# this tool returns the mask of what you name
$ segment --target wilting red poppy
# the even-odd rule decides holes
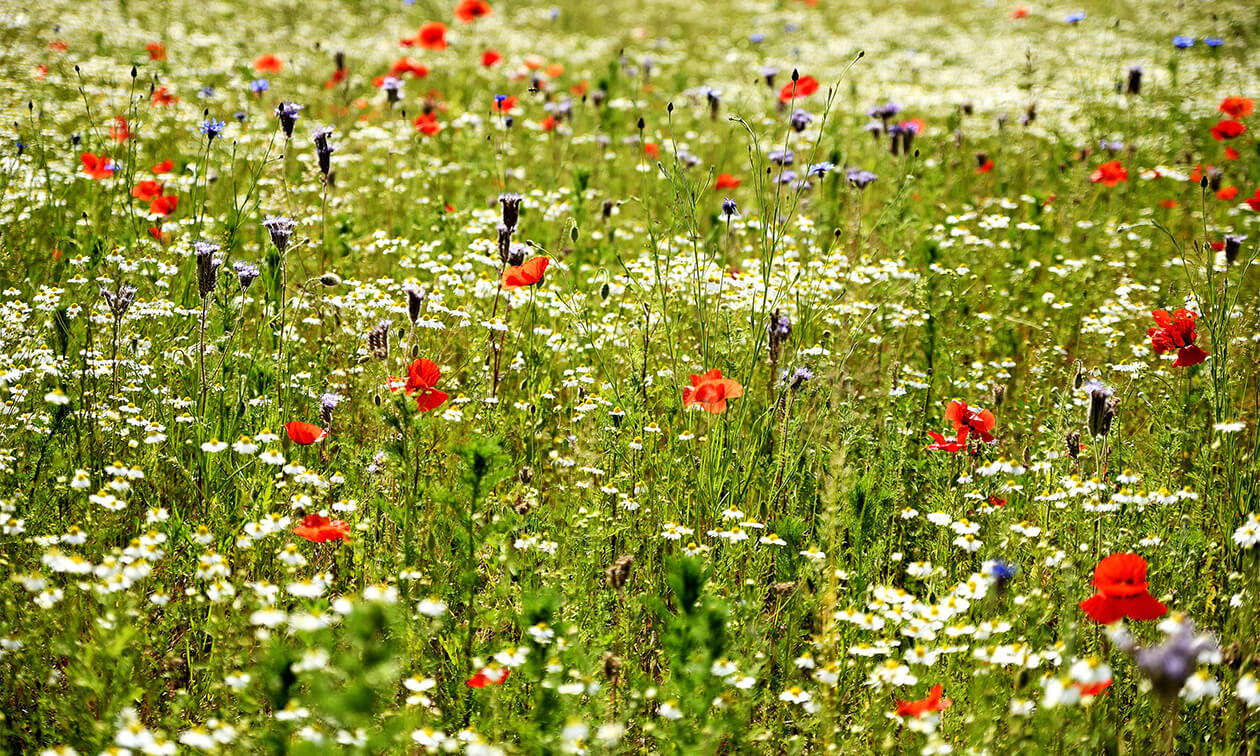
[[[289,437],[292,441],[301,445],[309,445],[317,442],[321,440],[327,435],[324,429],[314,424],[302,421],[291,421],[285,425],[285,429]]]
[[[1224,141],[1236,138],[1247,131],[1247,127],[1242,123],[1237,121],[1221,119],[1211,130],[1211,134],[1216,141]]]
[[[480,18],[490,15],[493,12],[491,6],[484,0],[462,0],[455,6],[454,15],[463,23],[471,23]]]
[[[170,106],[180,99],[172,95],[167,86],[160,86],[155,88],[151,96],[151,104],[154,106]]]
[[[496,98],[493,106],[495,110],[502,113],[506,113],[515,108],[518,103],[518,97],[514,96],[505,96],[501,98]]]
[[[714,185],[717,190],[732,188],[738,188],[742,180],[728,173],[721,173],[717,178]]]
[[[819,83],[814,77],[808,76],[804,76],[795,82],[789,82],[783,86],[779,94],[779,98],[781,102],[788,102],[811,95],[818,91],[819,87]]]
[[[115,141],[120,142],[124,142],[131,137],[131,132],[128,121],[125,117],[120,115],[115,117],[113,123],[109,129],[109,135]]]
[[[81,156],[84,172],[93,179],[98,179],[109,178],[113,176],[114,166],[113,161],[108,157],[104,155],[99,156],[94,154],[85,152]]]
[[[131,192],[132,196],[143,201],[151,201],[162,195],[163,186],[160,182],[152,180],[144,180],[136,183]]]
[[[952,705],[952,699],[942,698],[943,686],[938,684],[932,687],[927,698],[915,701],[897,700],[897,715],[904,717],[920,717],[926,713],[943,711]]]
[[[1196,327],[1197,313],[1184,309],[1178,309],[1171,313],[1165,310],[1152,311],[1152,315],[1159,327],[1148,329],[1148,334],[1151,338],[1152,347],[1156,354],[1162,354],[1178,349],[1178,356],[1172,367],[1186,367],[1201,364],[1209,355],[1195,344],[1197,338]]]
[[[428,75],[429,69],[421,63],[410,56],[398,59],[390,69],[389,74],[396,77],[400,77],[404,74],[410,73],[417,78],[422,78]]]
[[[427,412],[440,406],[449,398],[449,394],[434,388],[441,375],[440,368],[431,360],[420,358],[410,364],[408,370],[408,378],[404,386],[404,390],[407,395],[415,397],[418,410]]]
[[[150,203],[150,213],[164,217],[169,215],[174,212],[178,205],[178,196],[174,195],[164,195],[152,199]]]
[[[1120,161],[1110,161],[1100,165],[1090,176],[1091,183],[1102,183],[1109,187],[1113,187],[1119,183],[1127,181],[1128,174],[1126,169]]]
[[[1216,192],[1216,197],[1222,201],[1229,201],[1236,198],[1239,190],[1235,185],[1222,188]]]
[[[427,136],[433,136],[442,130],[443,126],[438,120],[435,113],[432,112],[428,113],[421,113],[413,122],[416,129]]]
[[[967,438],[965,432],[974,432],[986,442],[993,443],[995,439],[991,432],[995,427],[996,423],[993,413],[986,409],[979,409],[971,408],[964,402],[960,400],[952,400],[946,409],[946,419],[952,423],[955,430],[960,433],[960,440]]]
[[[546,256],[538,256],[525,261],[519,266],[510,266],[505,269],[502,280],[502,288],[507,289],[514,289],[535,284],[542,280],[550,261]]]
[[[947,439],[943,434],[932,431],[928,431],[928,435],[933,438],[934,442],[926,447],[929,450],[936,450],[954,453],[965,450],[967,433],[965,430],[960,430],[954,439]]]
[[[1102,624],[1111,624],[1125,618],[1136,620],[1153,620],[1165,615],[1169,609],[1149,594],[1146,576],[1148,562],[1135,553],[1122,553],[1109,556],[1100,561],[1096,567],[1092,583],[1099,593],[1080,603],[1080,607],[1093,619]]]
[[[158,175],[170,172],[173,168],[173,161],[169,159],[152,166],[151,171],[154,175]]]
[[[682,390],[683,404],[685,409],[697,404],[707,412],[717,414],[725,411],[728,399],[742,397],[743,387],[733,379],[723,378],[720,369],[713,369],[702,375],[690,374],[690,386],[684,386]]]
[[[166,49],[162,43],[155,41],[146,44],[146,49],[149,54],[150,60],[157,61],[161,61],[166,59],[167,55]]]
[[[349,531],[349,526],[346,522],[339,520],[332,520],[320,514],[308,514],[303,520],[301,525],[294,528],[294,534],[309,541],[317,543],[323,543],[329,541],[348,541]]]
[[[280,58],[273,54],[264,54],[255,59],[254,64],[255,70],[259,72],[276,74],[280,73],[283,68],[284,64]]]
[[[404,46],[417,46],[434,50],[443,50],[447,48],[447,42],[445,38],[448,27],[440,22],[427,22],[421,26],[415,36],[401,40],[400,44]]]
[[[466,686],[474,688],[484,688],[488,685],[502,685],[506,680],[510,674],[510,669],[495,666],[482,668],[466,681]]]
[[[1253,100],[1249,98],[1237,96],[1230,96],[1223,99],[1219,106],[1219,111],[1226,114],[1235,119],[1239,119],[1248,116],[1253,112],[1254,106]]]

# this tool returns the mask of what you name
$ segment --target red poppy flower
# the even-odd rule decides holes
[[[986,174],[992,171],[994,167],[993,161],[986,157],[980,161],[976,171],[979,174]]]
[[[1226,159],[1231,161],[1239,159],[1241,155],[1239,151],[1234,148],[1230,146],[1226,146],[1225,151],[1225,155]]]
[[[1090,684],[1076,682],[1072,685],[1077,688],[1082,697],[1092,697],[1097,696],[1105,692],[1112,684],[1112,680],[1108,680]]]
[[[510,266],[505,269],[502,280],[502,288],[507,289],[514,289],[535,284],[542,280],[550,261],[546,256],[539,256],[530,259],[518,266]]]
[[[1113,187],[1122,182],[1127,182],[1127,171],[1123,164],[1119,161],[1112,161],[1101,164],[1091,175],[1090,180],[1094,183],[1102,183],[1109,187]]]
[[[170,106],[180,99],[172,95],[167,86],[160,86],[155,88],[151,96],[151,104],[154,106]]]
[[[148,234],[156,241],[164,243],[169,240],[169,236],[161,230],[160,226],[155,225],[148,229]]]
[[[36,67],[35,71],[35,75],[37,79],[41,79],[45,78],[48,72],[48,66],[44,64],[41,64]]]
[[[739,187],[742,180],[728,173],[721,173],[717,178],[714,185],[716,190],[721,190],[731,188],[735,188]]]
[[[178,205],[178,196],[174,195],[158,196],[150,201],[150,213],[164,217],[169,215],[174,212]]]
[[[682,389],[683,404],[685,409],[697,404],[707,412],[717,414],[725,411],[728,399],[742,397],[743,387],[733,379],[723,378],[720,369],[714,369],[702,375],[690,374],[690,384]]]
[[[1248,116],[1253,112],[1254,106],[1253,100],[1249,98],[1237,96],[1230,96],[1223,99],[1219,107],[1219,111],[1226,114],[1235,119],[1239,119]]]
[[[401,58],[394,63],[389,72],[389,75],[400,77],[405,74],[409,73],[418,78],[422,78],[428,75],[429,69],[418,61],[409,56]]]
[[[120,142],[124,142],[132,136],[128,121],[125,116],[115,116],[113,123],[109,129],[109,135],[115,141]]]
[[[58,52],[63,52],[68,49],[68,45],[65,41],[59,40],[54,40],[48,44],[49,49]]]
[[[817,92],[819,88],[819,83],[814,77],[808,76],[804,76],[795,82],[788,82],[781,90],[779,94],[779,98],[781,102],[789,102],[793,100],[809,96]]]
[[[345,80],[349,72],[348,68],[337,68],[330,78],[325,82],[324,87],[327,89],[332,89],[338,84]]]
[[[915,701],[897,700],[897,716],[919,718],[926,713],[943,711],[952,705],[952,699],[942,698],[943,686],[938,684],[932,687],[927,698]]]
[[[923,133],[926,127],[926,123],[921,118],[912,118],[900,123],[900,126],[904,129],[910,130],[916,135]]]
[[[659,145],[649,142],[644,145],[644,151],[651,159],[659,159]]]
[[[960,400],[952,400],[946,409],[946,419],[952,422],[954,428],[960,435],[959,440],[965,440],[967,433],[973,432],[979,435],[985,442],[992,443],[995,439],[991,432],[995,427],[996,423],[993,413],[986,409],[978,410],[970,407],[964,402]]]
[[[99,156],[85,152],[81,156],[84,172],[93,179],[98,179],[109,178],[113,176],[114,166],[113,161],[108,157],[104,155]]]
[[[1135,553],[1123,553],[1109,556],[1100,561],[1096,567],[1093,582],[1099,593],[1080,603],[1080,607],[1093,619],[1102,624],[1111,624],[1125,618],[1136,620],[1153,620],[1165,615],[1169,609],[1149,594],[1146,578],[1147,561]]]
[[[1196,327],[1197,313],[1184,309],[1179,309],[1170,314],[1167,310],[1153,310],[1152,315],[1159,327],[1148,329],[1148,334],[1151,338],[1152,347],[1156,354],[1162,354],[1178,349],[1178,356],[1172,367],[1187,367],[1202,363],[1210,355],[1194,344],[1197,338]]]
[[[332,520],[320,514],[311,514],[304,517],[301,525],[294,528],[294,534],[309,541],[317,543],[323,543],[329,541],[348,541],[349,531],[349,526],[346,522],[339,520]]]
[[[163,44],[154,40],[146,45],[146,49],[149,54],[150,60],[157,61],[165,60],[167,56],[166,50]]]
[[[131,191],[132,196],[143,201],[151,201],[162,195],[163,186],[160,182],[152,180],[138,181]]]
[[[956,453],[966,449],[966,442],[967,432],[964,430],[958,432],[956,438],[952,439],[947,439],[943,434],[929,430],[928,434],[935,442],[927,446],[927,450],[934,450],[945,451],[951,453]]]
[[[1177,202],[1171,199],[1167,199],[1159,202],[1160,207],[1167,209],[1173,209],[1177,207]]]
[[[580,97],[586,95],[589,85],[587,81],[583,80],[571,86],[569,91],[574,95]]]
[[[170,172],[173,168],[173,161],[168,159],[152,166],[151,171],[154,175],[158,175]]]
[[[415,36],[401,40],[400,44],[404,46],[417,46],[434,50],[444,50],[448,47],[445,37],[448,27],[440,22],[427,22],[421,26]]]
[[[433,362],[427,359],[421,358],[410,363],[408,370],[408,379],[403,387],[406,394],[415,396],[418,410],[426,412],[434,409],[441,405],[449,398],[449,394],[434,388],[441,376],[440,368]]]
[[[1029,14],[1029,8],[1021,5],[1016,7],[1011,14],[1013,19],[1021,19],[1027,17]]]
[[[301,445],[309,445],[317,442],[323,439],[326,435],[326,431],[321,427],[308,422],[298,421],[291,421],[285,425],[285,429],[289,437],[292,441]]]
[[[510,670],[502,667],[487,667],[481,669],[466,681],[466,686],[474,688],[484,688],[488,685],[502,685],[506,680],[510,674]]]
[[[1232,200],[1236,198],[1239,190],[1236,186],[1227,186],[1229,187],[1224,187],[1216,192],[1216,195],[1219,200],[1228,201]]]
[[[1225,243],[1222,239],[1217,241],[1210,241],[1210,247],[1215,251],[1223,251],[1225,247]]]
[[[543,131],[552,131],[557,123],[554,115],[548,115],[540,124]]]
[[[438,120],[435,113],[421,113],[413,122],[416,129],[427,136],[433,136],[442,130],[443,126]]]
[[[1245,203],[1254,211],[1260,212],[1260,189],[1257,189],[1253,196],[1244,200]]]
[[[1216,141],[1224,141],[1236,138],[1245,132],[1248,128],[1242,123],[1237,121],[1221,119],[1211,130],[1211,134]]]
[[[253,64],[256,71],[263,73],[279,74],[283,68],[284,64],[280,58],[273,54],[265,54],[257,57]]]
[[[498,51],[491,49],[482,53],[480,62],[483,67],[491,67],[502,61],[503,57]]]
[[[1008,499],[1001,498],[995,495],[991,495],[988,500],[991,505],[998,507],[1003,507],[1008,503]]]
[[[455,6],[454,15],[463,23],[471,23],[480,18],[490,15],[493,12],[491,6],[484,0],[462,0]]]
[[[493,108],[501,113],[507,113],[517,106],[518,102],[518,97],[514,96],[505,96],[501,98],[496,98]]]

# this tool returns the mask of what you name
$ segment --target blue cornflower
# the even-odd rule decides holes
[[[834,169],[835,165],[828,161],[823,161],[809,166],[807,173],[821,178],[825,177],[827,173]]]
[[[992,560],[985,563],[983,569],[999,586],[1001,586],[1013,579],[1018,572],[1018,567],[1002,560]]]
[[[776,150],[770,152],[767,157],[771,163],[787,166],[793,164],[794,160],[794,155],[791,150]]]
[[[204,98],[212,98],[215,93],[214,87],[207,85],[202,87],[198,91],[199,97]]]
[[[204,120],[200,123],[199,129],[202,134],[206,135],[209,141],[213,141],[213,139],[220,136],[226,127],[226,122],[209,117]]]
[[[1214,37],[1206,37],[1203,42],[1209,47],[1214,48],[1222,46],[1224,44],[1224,40],[1222,38]]]
[[[758,32],[750,35],[749,37],[749,41],[755,44],[758,44],[762,42],[766,39],[766,35],[762,33]]]
[[[723,199],[722,206],[722,212],[728,219],[732,217],[739,217],[738,209],[735,200],[728,197]]]
[[[784,25],[785,32],[792,33],[800,30],[800,26],[793,22],[789,22]]]
[[[798,173],[794,170],[788,169],[780,172],[778,179],[778,183],[783,184],[790,184],[798,179]]]
[[[1082,12],[1075,12],[1067,15],[1065,19],[1066,23],[1070,24],[1074,24],[1078,23],[1086,18],[1086,13]]]
[[[258,94],[268,91],[269,87],[269,80],[261,78],[250,82],[249,87],[253,93]]]
[[[1195,43],[1195,38],[1182,35],[1175,35],[1172,41],[1175,47],[1182,49],[1186,49],[1192,47]]]
[[[877,180],[877,175],[870,171],[858,169],[852,169],[846,172],[846,177],[850,184],[851,184],[860,190]]]
[[[554,21],[559,18],[561,11],[559,7],[553,7],[549,9],[549,16],[550,20]]]

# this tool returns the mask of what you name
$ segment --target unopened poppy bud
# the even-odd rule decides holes
[[[642,132],[645,128],[645,121],[641,116],[637,122],[637,129]]]
[[[333,287],[338,286],[342,283],[342,279],[337,274],[330,272],[324,272],[319,279],[321,284],[327,287]]]
[[[794,67],[791,77],[792,81],[795,82],[799,81],[800,77],[799,71]]]

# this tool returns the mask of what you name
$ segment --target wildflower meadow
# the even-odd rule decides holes
[[[1244,1],[606,0],[0,0],[0,753],[51,756],[222,754],[1253,754],[1260,742],[1260,269],[1260,8]]]

